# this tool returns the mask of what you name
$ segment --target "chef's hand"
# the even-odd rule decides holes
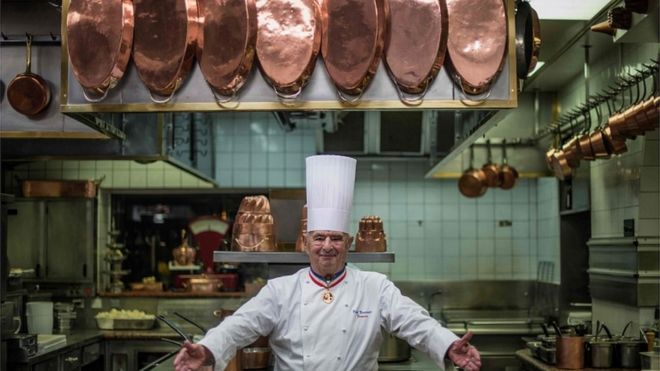
[[[203,345],[190,343],[189,341],[185,341],[182,348],[177,355],[174,361],[175,371],[192,371],[197,370],[204,366],[212,364],[213,360],[213,357],[210,351],[205,347]]]
[[[481,366],[481,362],[479,353],[475,347],[469,344],[469,342],[473,335],[471,332],[467,332],[461,339],[455,341],[450,347],[447,353],[447,355],[454,364],[466,371],[478,371]]]

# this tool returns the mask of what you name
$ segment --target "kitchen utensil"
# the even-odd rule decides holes
[[[83,88],[84,98],[91,102],[99,102],[105,98],[109,90],[116,86],[123,76],[129,60],[133,42],[134,16],[133,2],[129,0],[71,0],[69,4],[66,23],[66,43],[72,72]]]
[[[378,358],[378,362],[401,362],[410,359],[411,354],[411,350],[410,346],[407,342],[384,330],[381,330],[383,340],[380,347]]]
[[[35,116],[44,110],[49,105],[51,94],[48,83],[40,76],[31,72],[32,58],[31,60],[32,40],[32,34],[26,34],[26,71],[14,77],[9,84],[6,92],[9,103],[13,109],[22,114],[28,116]]]
[[[564,336],[558,335],[556,345],[556,363],[558,368],[565,369],[582,369],[584,366],[584,337],[578,336]],[[552,326],[556,326],[555,322]]]
[[[591,26],[590,29],[591,31],[596,32],[603,33],[607,35],[614,36],[616,35],[616,29],[610,26],[610,25],[609,21],[605,20],[607,21],[600,22]]]
[[[299,96],[312,75],[321,45],[321,16],[319,4],[314,0],[257,0],[258,28],[256,42],[256,52],[262,74],[271,85],[280,99],[284,101],[294,100]]]
[[[305,204],[302,209],[298,236],[296,240],[295,251],[300,252],[305,251],[305,241],[304,237],[307,232],[307,205]]]
[[[187,238],[187,234],[185,229],[181,231],[181,245],[171,251],[176,264],[183,266],[192,265],[195,261],[196,254],[196,250],[188,245]]]
[[[660,370],[660,352],[654,352],[649,351],[649,352],[640,352],[641,362],[641,370]]]
[[[339,98],[343,103],[356,104],[361,98],[375,74],[382,55],[386,31],[388,23],[387,3],[383,0],[325,0],[321,2],[322,24],[322,38],[321,51],[326,69],[337,90]]]
[[[54,302],[28,302],[26,305],[26,313],[28,333],[33,334],[52,334],[53,330],[54,312]]]
[[[613,342],[600,340],[595,339],[589,343],[589,346],[591,354],[591,367],[596,368],[608,368],[612,367],[613,361]]]
[[[134,0],[135,19],[134,32],[133,59],[139,77],[148,89],[152,102],[163,104],[169,102],[185,80],[192,68],[197,38],[200,32],[197,0]]]
[[[630,29],[632,21],[632,14],[630,10],[626,8],[622,7],[616,7],[608,10],[608,22],[610,27],[620,29]]]
[[[238,251],[275,251],[277,247],[275,239],[273,220],[268,199],[262,195],[257,196],[246,196],[242,201],[240,206],[234,223],[232,237],[232,249]]]
[[[532,15],[532,23],[533,39],[532,54],[530,62],[528,68],[528,74],[532,72],[536,68],[540,55],[540,51],[542,43],[541,34],[540,24],[540,20],[538,15],[536,11],[530,6],[530,11]]]
[[[517,1],[516,4],[515,25],[516,33],[515,37],[516,49],[516,59],[517,75],[519,79],[525,79],[530,71],[529,67],[532,62],[532,57],[534,45],[534,21],[531,7],[528,1]]]
[[[482,171],[484,172],[486,179],[486,185],[489,187],[499,187],[501,182],[500,175],[500,166],[492,162],[492,158],[491,145],[490,140],[486,140],[487,150],[487,163],[482,166]]]
[[[502,69],[506,55],[508,34],[505,3],[501,0],[447,0],[449,30],[447,52],[447,67],[453,80],[465,94],[481,94],[488,91]]]
[[[201,18],[204,20],[202,30],[199,34],[198,42],[197,57],[200,69],[218,104],[222,105],[235,99],[239,91],[247,81],[254,59],[257,34],[257,10],[255,0],[230,1],[210,0],[199,0]]]
[[[383,229],[383,223],[380,217],[376,216],[368,216],[361,218],[356,239],[356,252],[386,252],[387,244],[386,236]]]
[[[551,321],[551,326],[552,326],[555,332],[555,336],[558,338],[560,338],[562,337],[562,333],[557,323],[553,321],[552,323]]]
[[[398,91],[401,101],[410,105],[416,105],[420,103],[434,78],[440,70],[444,62],[446,52],[448,32],[448,22],[446,0],[429,1],[425,0],[387,0],[390,15],[389,34],[385,44],[384,59],[385,65]]]
[[[509,165],[509,161],[506,154],[506,140],[502,140],[502,166],[500,166],[500,188],[505,189],[510,189],[514,187],[519,176],[518,171],[513,166]],[[545,331],[547,332],[547,328]]]
[[[487,181],[486,176],[482,169],[476,169],[473,167],[474,151],[472,145],[470,148],[470,168],[463,173],[458,183],[459,191],[466,197],[473,198],[482,196],[487,190]]]
[[[646,343],[641,340],[630,338],[620,338],[615,345],[615,354],[614,359],[617,359],[620,367],[625,368],[640,368],[640,353],[645,350]]]
[[[88,180],[84,181],[80,180],[26,180],[22,181],[22,189],[23,197],[46,197],[51,198],[66,197],[64,198],[73,197],[96,198],[97,188],[103,180],[103,177],[99,180]]]
[[[208,332],[206,331],[208,330],[204,327],[177,312],[173,312],[173,314],[177,316],[187,322],[191,324],[199,329],[204,333]]]

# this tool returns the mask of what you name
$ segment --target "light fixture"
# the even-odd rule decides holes
[[[609,3],[609,0],[530,0],[530,4],[537,12],[541,20],[588,20],[592,18],[604,7]]]

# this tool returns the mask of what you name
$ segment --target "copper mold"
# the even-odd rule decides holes
[[[133,42],[134,22],[134,8],[132,0],[70,0],[67,16],[66,34],[68,51],[72,72],[82,87],[85,99],[91,102],[99,102],[107,96],[108,91],[117,85],[124,75],[129,60]]]
[[[277,250],[275,238],[273,219],[270,209],[269,201],[266,196],[261,195],[257,196],[247,196],[242,201],[236,216],[232,233],[232,250],[239,251],[273,251]]]
[[[399,92],[399,96],[404,103],[413,105],[421,103],[423,97],[435,77],[440,70],[444,61],[447,47],[448,27],[447,7],[445,0],[388,0],[390,20],[389,27],[389,37],[385,45],[384,58],[385,64]],[[408,98],[404,93],[414,95]]]
[[[383,222],[381,218],[377,216],[367,216],[360,219],[358,231],[356,238],[356,252],[385,252],[387,248],[386,234],[384,233]]]
[[[257,35],[257,8],[254,0],[199,0],[203,23],[203,30],[199,34],[197,55],[200,69],[212,91],[218,104],[226,103],[235,99],[239,91],[247,81],[253,65]]]
[[[307,205],[305,204],[302,209],[301,218],[299,227],[299,231],[295,246],[295,251],[300,252],[305,251],[305,236],[307,232]]]
[[[447,0],[449,23],[448,53],[447,64],[451,76],[464,93],[475,95],[481,94],[489,90],[492,84],[503,68],[506,55],[508,33],[505,3],[501,0]]]
[[[300,94],[312,75],[321,44],[321,17],[320,8],[315,0],[257,0],[258,29],[256,41],[256,52],[260,68],[265,78],[272,86],[280,99],[287,100],[296,99]]]
[[[167,103],[172,99],[175,93],[182,85],[192,68],[200,22],[196,0],[134,0],[135,16],[133,59],[140,78],[149,91],[153,102],[158,103]]]
[[[345,103],[356,104],[360,99],[376,72],[382,54],[385,41],[385,30],[388,23],[388,12],[385,0],[324,0],[321,5],[322,21],[322,43],[321,50],[326,69],[336,88],[340,99]]]

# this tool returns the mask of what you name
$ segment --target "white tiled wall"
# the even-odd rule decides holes
[[[559,238],[558,225],[557,184],[554,179],[523,179],[511,190],[490,189],[481,199],[468,199],[460,195],[456,180],[424,180],[428,164],[420,161],[405,161],[391,162],[358,160],[352,221],[355,234],[360,217],[377,214],[384,219],[389,251],[396,252],[396,264],[363,264],[364,268],[381,271],[395,280],[450,280],[535,279],[539,260],[553,260],[558,271]],[[293,132],[284,132],[270,113],[225,113],[216,115],[216,179],[223,188],[304,188],[304,158],[316,153],[316,136],[317,124],[305,122],[299,124]],[[102,188],[190,188],[211,186],[163,162],[144,165],[128,161],[48,161],[19,166],[8,178],[16,175],[20,178],[80,179],[105,177]],[[101,196],[99,211],[99,245],[103,251],[108,220],[107,197]]]

